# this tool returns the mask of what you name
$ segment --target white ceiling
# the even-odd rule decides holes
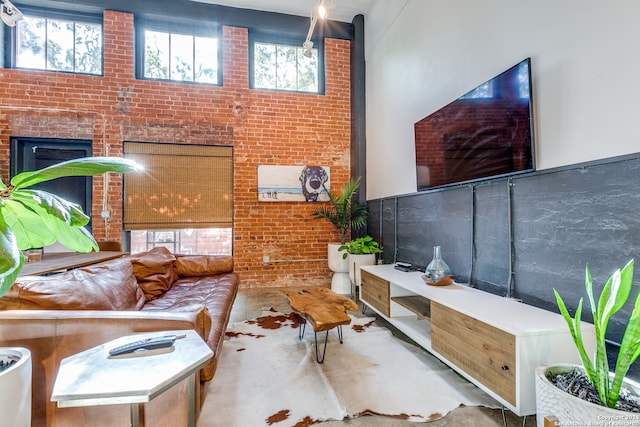
[[[319,0],[190,0],[205,3],[215,4],[246,9],[251,9],[282,13],[293,15],[306,16],[310,16],[314,7],[319,4]],[[355,15],[360,14],[365,15],[374,0],[325,0],[325,4],[329,6],[329,12],[328,19],[337,21],[350,23]]]

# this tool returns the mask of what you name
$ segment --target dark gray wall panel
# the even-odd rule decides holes
[[[509,225],[510,221],[509,212],[509,181],[505,180],[475,186],[474,233],[474,264],[471,284],[475,287],[501,295],[508,295],[510,276],[510,240]]]
[[[383,263],[390,264],[394,262],[395,250],[395,210],[396,198],[390,198],[388,199],[380,199],[369,201],[368,206],[369,214],[367,228],[367,234],[374,238],[380,245],[383,251],[377,258],[382,259]]]
[[[396,199],[394,198],[382,200],[382,213],[383,217],[382,224],[382,238],[381,242],[383,246],[383,262],[387,264],[395,262],[395,257],[397,248],[395,243],[396,239]]]
[[[382,239],[385,249],[383,254],[385,263],[391,263],[396,261],[396,253],[398,249],[396,243],[396,225],[398,222],[396,208],[396,199],[391,199],[389,200],[383,200],[382,209],[384,217],[382,224]]]
[[[584,296],[585,266],[588,262],[594,284],[594,290],[599,293],[607,279],[615,269],[624,266],[629,259],[640,256],[640,160],[636,159],[596,165],[534,176],[520,180],[514,180],[513,193],[514,234],[516,290],[524,301],[554,309],[553,288],[557,289],[572,310],[580,298]],[[620,332],[621,320],[618,314],[610,328]],[[632,307],[627,307],[620,314],[627,318]]]
[[[433,257],[433,247],[437,245],[441,246],[443,259],[447,263],[458,280],[464,282],[468,280],[471,268],[472,218],[472,194],[471,187],[458,187],[451,190],[420,194],[398,198],[398,260],[411,263],[424,269]]]
[[[369,213],[367,223],[367,229],[366,233],[370,236],[381,245],[381,247],[384,251],[384,243],[382,237],[382,207],[383,199],[378,200],[369,202],[367,206]]]
[[[375,201],[369,201],[367,205],[368,212],[367,223],[367,234],[374,238],[377,242],[381,243],[381,239],[382,215],[382,204],[384,200],[380,199]]]

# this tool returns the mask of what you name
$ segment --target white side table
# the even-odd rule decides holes
[[[140,404],[150,401],[184,379],[188,377],[188,427],[195,427],[195,373],[208,363],[213,354],[211,350],[194,330],[179,330],[175,331],[162,331],[125,336],[63,359],[58,372],[50,401],[57,402],[60,408],[69,407],[120,404],[131,404],[131,426],[136,427],[140,426]],[[186,334],[185,338],[176,340],[173,347],[148,351],[147,355],[137,355],[121,356],[109,358],[109,349],[137,340],[153,336]]]

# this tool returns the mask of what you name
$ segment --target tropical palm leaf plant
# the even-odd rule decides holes
[[[624,332],[616,363],[613,378],[610,374],[605,339],[608,323],[611,317],[624,306],[630,295],[632,287],[634,262],[630,260],[622,269],[617,269],[606,283],[596,305],[593,293],[593,284],[588,265],[586,267],[585,287],[594,321],[596,338],[596,348],[593,362],[589,357],[584,346],[580,328],[583,298],[580,299],[573,319],[571,317],[564,302],[558,292],[554,289],[555,297],[560,311],[568,325],[582,362],[587,377],[596,390],[602,403],[608,407],[615,408],[620,396],[623,381],[631,365],[640,355],[640,292],[636,298],[632,312]]]
[[[360,204],[352,198],[359,186],[362,177],[355,178],[357,179],[352,179],[345,185],[340,193],[336,193],[332,192],[325,187],[324,189],[329,197],[330,205],[322,204],[311,213],[311,216],[316,219],[327,219],[333,224],[340,236],[340,243],[344,245],[350,228],[359,229],[366,225],[367,211],[366,206]]]
[[[39,183],[57,178],[71,176],[90,176],[110,172],[123,173],[142,169],[137,163],[128,159],[113,157],[86,157],[59,163],[40,170],[24,172],[13,177],[7,187],[0,179],[0,297],[7,292],[19,274],[24,262],[23,250],[44,247],[58,241],[69,249],[80,252],[99,251],[98,246],[92,235],[84,226],[88,224],[90,218],[83,212],[80,206],[49,192],[29,188]]]

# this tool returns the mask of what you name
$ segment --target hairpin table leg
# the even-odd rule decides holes
[[[326,351],[327,343],[328,339],[329,331],[326,331],[324,345],[322,355],[322,359],[320,359],[319,354],[318,341],[316,332],[314,332],[315,339],[316,355],[316,361],[320,364],[324,362]]]
[[[306,320],[304,317],[300,316],[298,316],[299,318],[299,340],[303,340],[302,339],[304,336],[305,331],[306,327]]]

